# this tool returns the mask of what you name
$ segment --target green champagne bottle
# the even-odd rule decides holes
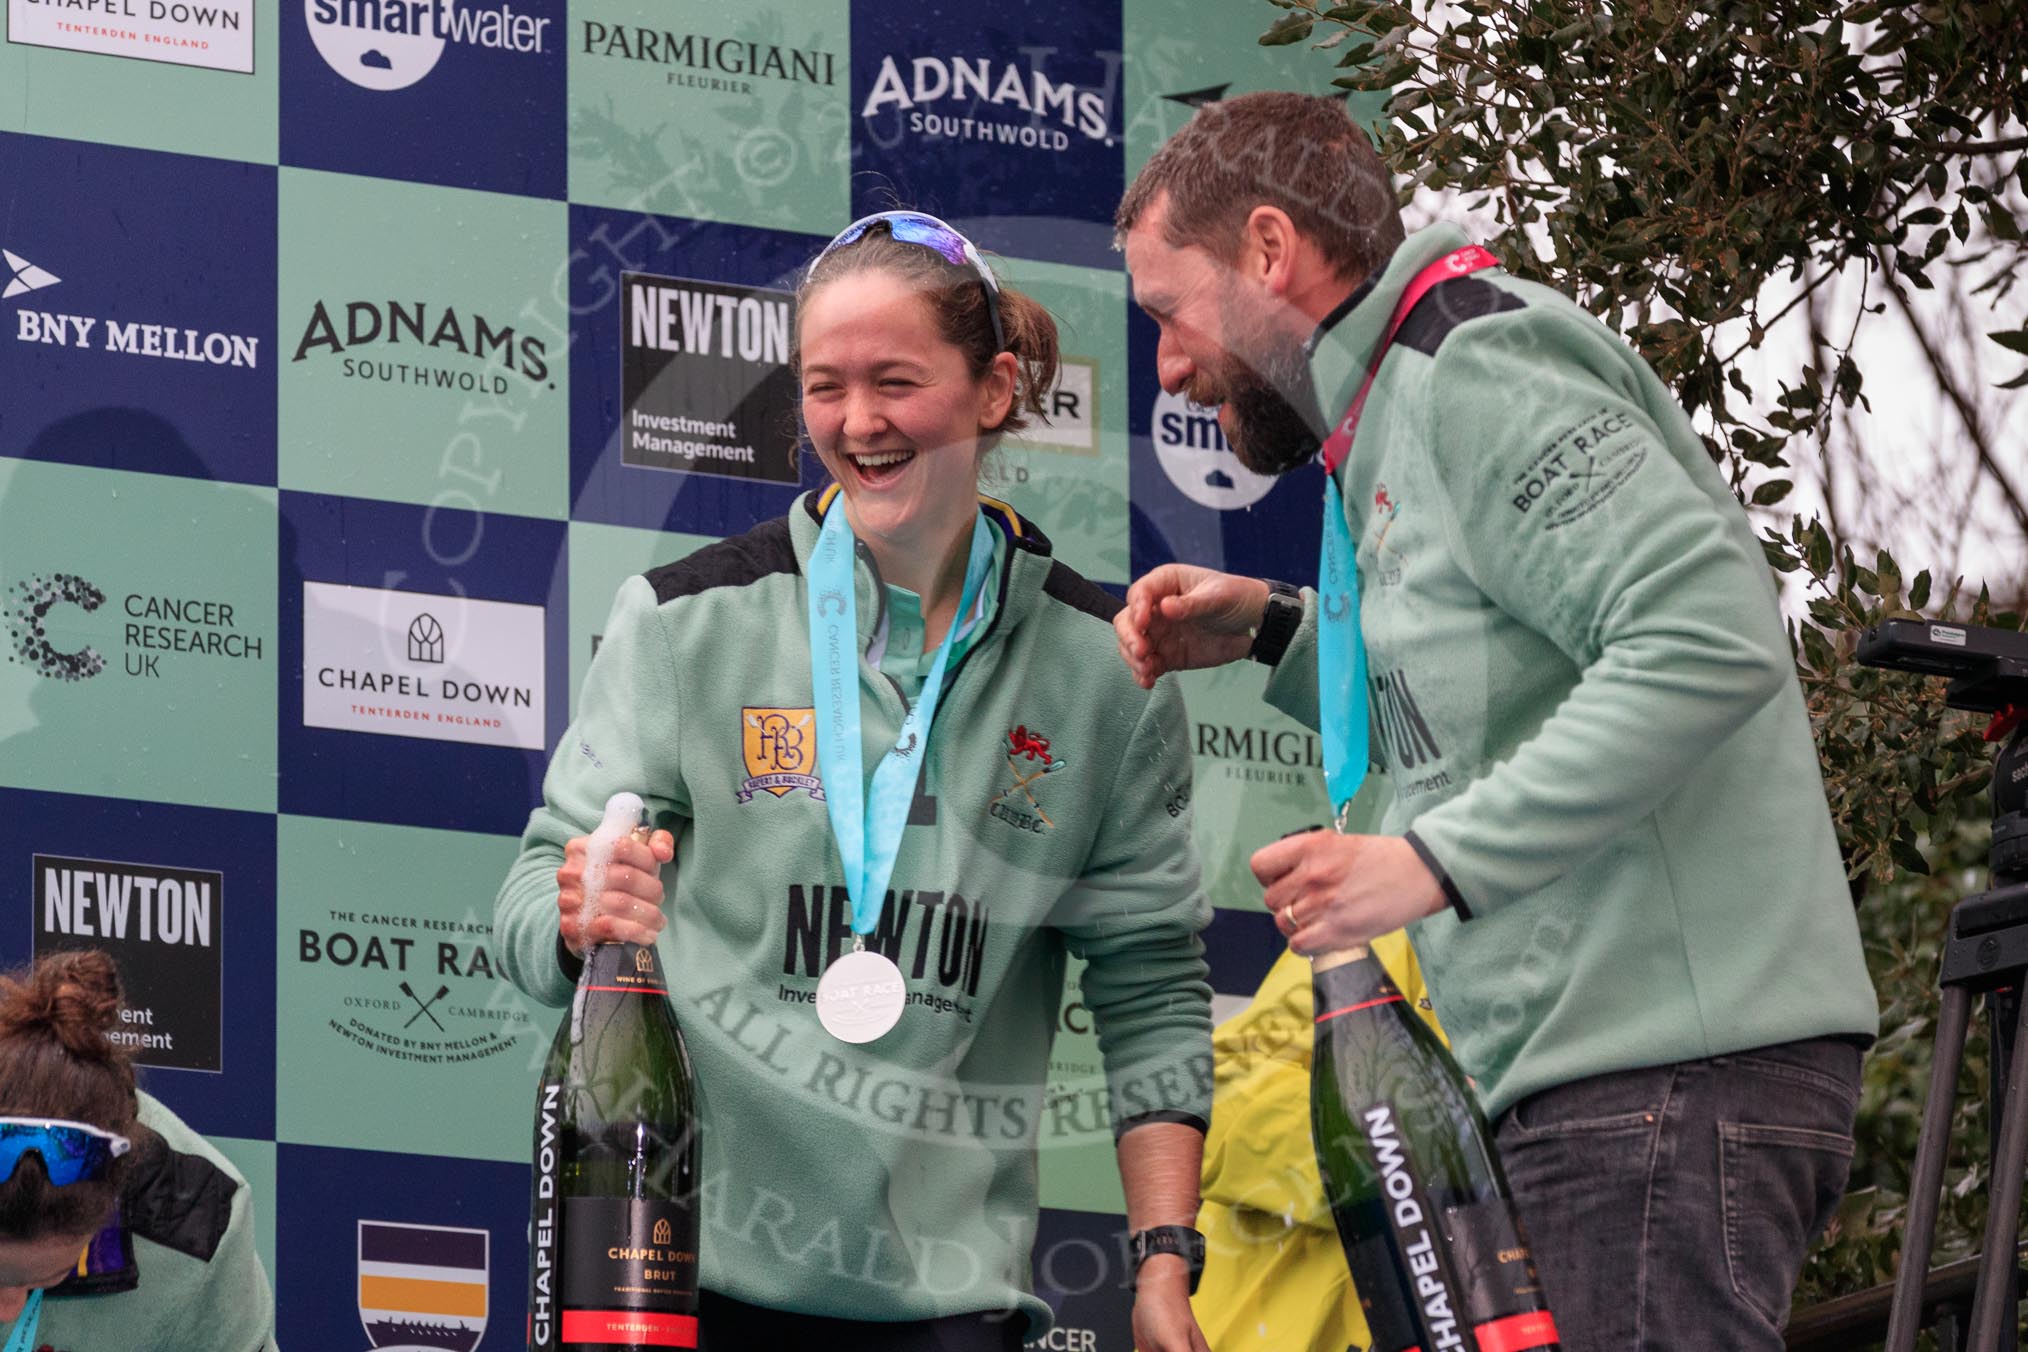
[[[1560,1346],[1484,1115],[1461,1069],[1366,948],[1356,948],[1314,959],[1315,1036],[1312,1064],[1312,1129],[1323,1185],[1372,1336],[1372,1352],[1511,1352]]]
[[[528,1344],[532,1352],[628,1352],[697,1347],[699,1217],[697,1207],[699,1111],[693,1072],[653,946],[606,942],[588,949],[568,1015],[556,1033],[539,1086],[536,1116]],[[592,848],[636,822],[635,839],[647,839],[646,815],[637,796],[615,794]],[[587,907],[604,868],[587,865]]]

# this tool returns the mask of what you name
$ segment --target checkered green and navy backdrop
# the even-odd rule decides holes
[[[1273,483],[1238,467],[1209,416],[1158,390],[1152,327],[1132,309],[1107,221],[1129,175],[1204,101],[1256,87],[1327,89],[1329,59],[1253,41],[1274,12],[1252,0],[747,0],[9,0],[0,64],[0,441],[0,962],[79,942],[112,948],[132,990],[123,1036],[141,1050],[146,1085],[228,1153],[254,1183],[285,1346],[351,1352],[386,1342],[361,1277],[415,1259],[463,1291],[435,1314],[461,1347],[500,1352],[523,1339],[527,1157],[535,1065],[556,1021],[501,981],[490,948],[490,906],[621,579],[778,514],[820,471],[787,455],[794,424],[778,378],[784,287],[823,240],[857,213],[903,202],[957,221],[1061,321],[1068,360],[1048,426],[999,454],[992,488],[1042,524],[1069,563],[1112,589],[1171,557],[1309,580],[1320,492],[1313,469]],[[1258,704],[1259,673],[1236,670],[1189,680],[1200,840],[1219,913],[1209,945],[1222,1014],[1242,1005],[1280,948],[1244,866],[1250,849],[1322,812],[1315,739]],[[1045,1148],[1036,1282],[1062,1316],[1049,1348],[1127,1352],[1127,1278],[1108,1137],[1099,1129]],[[1073,1097],[1096,1084],[1096,1044],[1073,987],[1063,1007],[1052,1091]]]

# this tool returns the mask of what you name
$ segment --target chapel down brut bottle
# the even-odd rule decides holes
[[[1312,1068],[1312,1129],[1322,1182],[1372,1336],[1372,1352],[1512,1352],[1560,1346],[1484,1115],[1464,1075],[1434,1032],[1417,1016],[1378,961],[1362,947],[1316,957],[1312,968],[1316,1023]]]
[[[588,948],[568,1015],[557,1031],[539,1086],[535,1127],[528,1346],[535,1352],[627,1352],[696,1347],[699,1218],[696,1209],[698,1104],[693,1073],[654,947],[605,942]],[[614,795],[592,849],[627,834],[647,840],[647,816],[638,796]],[[587,908],[604,870],[587,861]]]

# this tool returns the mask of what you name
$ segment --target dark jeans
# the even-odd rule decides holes
[[[1661,1352],[1665,1349],[1780,1349],[1794,1287],[1808,1246],[1835,1210],[1848,1176],[1862,1055],[1853,1043],[1816,1038],[1709,1059],[1599,1076],[1546,1090],[1515,1105],[1496,1125],[1499,1147],[1565,1352]]]
[[[898,1323],[865,1322],[768,1310],[705,1291],[700,1293],[699,1324],[699,1352],[782,1352],[786,1349],[821,1349],[825,1352],[1020,1352],[1026,1320],[1019,1314],[987,1314]]]

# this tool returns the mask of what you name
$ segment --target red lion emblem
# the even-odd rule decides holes
[[[1030,734],[1024,724],[1009,732],[1008,739],[1010,744],[1009,759],[1025,756],[1032,761],[1037,760],[1046,765],[1052,762],[1049,739],[1039,735]]]

